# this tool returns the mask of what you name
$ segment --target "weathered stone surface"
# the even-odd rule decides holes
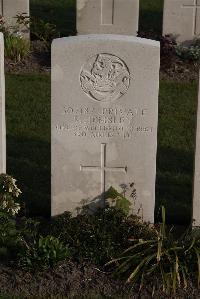
[[[139,0],[77,0],[77,28],[78,34],[117,34],[132,35],[136,35],[138,30],[139,8]]]
[[[200,0],[165,0],[164,5],[163,29],[163,35],[169,34],[175,37],[178,42],[190,43],[195,37],[199,37],[200,33]]]
[[[88,204],[91,210],[104,204],[104,193],[112,186],[120,192],[124,190],[132,205],[132,212],[140,214],[146,221],[154,222],[156,159],[158,107],[159,72],[159,42],[132,37],[116,35],[85,35],[83,36],[65,38],[54,40],[52,47],[52,215],[60,214],[67,210],[73,212],[81,208],[83,204]],[[136,190],[133,197],[130,196],[131,191],[129,187],[132,182]]]
[[[3,0],[2,3],[2,14],[7,25],[11,26],[15,26],[16,24],[16,18],[15,20],[16,15],[24,13],[24,16],[29,16],[29,0]],[[28,29],[26,27],[22,26],[20,28],[20,32],[22,33],[24,37],[29,38],[30,33]]]
[[[197,119],[196,138],[196,144],[195,161],[195,165],[194,182],[193,201],[193,218],[194,222],[193,225],[196,226],[200,226],[200,85],[199,87],[198,106],[197,115]]]
[[[6,134],[5,115],[5,85],[4,66],[4,40],[3,35],[4,34],[0,33],[0,173],[6,173]]]

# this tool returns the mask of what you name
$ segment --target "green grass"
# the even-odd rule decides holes
[[[50,208],[50,77],[46,75],[6,75],[7,131],[8,174],[13,175],[18,180],[23,192],[23,198],[26,202],[26,205],[31,214],[48,215]],[[161,82],[160,90],[159,109],[159,124],[158,145],[156,201],[156,217],[158,214],[158,208],[162,202],[166,207],[168,220],[175,223],[185,222],[190,221],[192,193],[193,166],[196,112],[197,83]]]
[[[162,32],[162,28],[163,10],[163,4],[164,0],[140,0],[140,22],[139,29],[142,31],[148,31],[153,30],[156,32]]]
[[[195,83],[161,82],[160,88],[159,109],[158,153],[157,162],[157,205],[164,204],[167,214],[167,219],[172,222],[184,223],[190,221],[191,217],[192,199],[193,164],[194,154],[195,135],[197,100],[197,84]]]
[[[25,200],[28,211],[31,209],[31,214],[41,214],[45,215],[49,214],[50,208],[50,80],[49,76],[41,75],[6,75],[6,106],[7,128],[7,172],[17,178],[19,184],[23,192],[23,199]]]

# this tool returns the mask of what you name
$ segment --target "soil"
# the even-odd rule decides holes
[[[199,298],[199,292],[197,288],[190,283],[187,291],[182,288],[180,288],[174,296],[168,296],[162,292],[159,288],[154,290],[148,281],[144,282],[144,286],[139,293],[139,286],[135,286],[133,289],[131,285],[125,284],[121,281],[111,278],[110,275],[98,269],[94,266],[85,264],[79,265],[70,261],[59,265],[55,268],[39,274],[35,274],[18,270],[0,264],[0,296],[13,297],[20,296],[20,298],[67,298],[122,298],[126,299],[133,298],[152,298],[152,293],[154,294],[153,298]],[[155,276],[154,282],[157,281],[157,285],[160,285]]]
[[[183,81],[191,81],[198,80],[199,76],[199,63],[195,62],[185,62],[180,59],[174,55],[174,56],[170,64],[167,63],[167,57],[161,58],[161,64],[160,79],[162,80]]]
[[[32,41],[31,46],[31,52],[29,56],[25,59],[17,63],[13,63],[10,59],[5,59],[5,71],[8,73],[13,73],[17,74],[24,73],[50,73],[51,69],[51,60],[50,53],[45,48],[43,42],[37,41]],[[161,66],[160,77],[161,79],[177,81],[190,81],[197,80],[199,75],[199,63],[190,61],[183,61],[176,55],[170,53],[170,58],[168,53],[161,53]]]

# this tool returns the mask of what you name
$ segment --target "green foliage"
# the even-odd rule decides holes
[[[165,210],[162,206],[162,217],[163,221],[156,233],[155,237],[148,240],[140,239],[133,239],[133,245],[129,247],[121,254],[119,258],[113,260],[106,265],[114,264],[116,267],[114,274],[123,278],[126,277],[127,281],[133,283],[140,282],[140,290],[143,286],[144,279],[152,278],[152,275],[159,275],[161,278],[163,289],[167,294],[175,293],[178,285],[179,287],[183,284],[184,288],[187,288],[188,284],[187,284],[190,273],[197,273],[198,286],[200,282],[200,239],[187,235],[177,240],[174,239],[171,232],[167,233],[165,225]]]
[[[185,46],[179,45],[175,47],[176,54],[183,60],[198,61],[200,58],[200,46],[198,43],[197,45]]]
[[[5,258],[11,258],[16,257],[17,251],[21,248],[22,244],[22,239],[19,232],[16,227],[16,223],[15,219],[11,217],[11,216],[4,212],[0,212],[0,260],[5,260]]]
[[[7,129],[7,168],[9,172],[20,181],[20,187],[24,190],[20,200],[26,203],[26,214],[33,216],[37,215],[49,216],[50,212],[50,192],[51,188],[50,165],[50,131],[51,117],[50,108],[50,77],[46,75],[40,75],[36,74],[32,75],[6,75],[6,107]]]
[[[117,210],[121,210],[126,215],[128,215],[130,211],[130,208],[131,204],[129,200],[124,196],[112,187],[111,186],[107,192],[106,192],[105,196],[106,202],[108,206],[114,206]]]
[[[18,198],[21,193],[20,189],[18,188],[16,184],[16,180],[14,179],[10,176],[6,174],[1,174],[0,177],[0,211],[2,211],[11,215],[13,215],[17,214],[20,209],[20,205],[17,201]]]
[[[40,236],[38,240],[34,240],[33,245],[32,243],[28,244],[26,244],[26,248],[25,250],[21,255],[20,262],[19,262],[22,267],[26,269],[34,270],[35,271],[39,270],[39,271],[47,269],[47,268],[55,266],[59,261],[62,261],[69,258],[70,256],[70,252],[68,248],[60,241],[56,238],[52,236],[49,235],[45,237]]]
[[[14,61],[15,63],[20,61],[27,57],[29,55],[30,51],[30,45],[29,41],[19,36],[11,35],[7,36],[5,36],[5,57]]]
[[[50,229],[51,234],[58,237],[65,244],[69,246],[74,257],[80,261],[86,259],[98,265],[101,265],[105,263],[113,257],[118,255],[122,250],[128,246],[128,239],[133,237],[134,238],[146,237],[152,234],[152,232],[146,224],[142,224],[137,216],[131,216],[127,217],[125,213],[120,209],[116,209],[115,207],[110,207],[112,208],[101,209],[94,215],[83,214],[73,218],[70,213],[66,213],[53,219]]]
[[[30,52],[30,42],[23,37],[21,33],[22,27],[23,25],[23,28],[28,28],[29,20],[29,18],[27,21],[27,17],[22,14],[16,16],[16,25],[14,26],[8,26],[2,17],[0,20],[0,30],[4,35],[5,53],[5,57],[14,61],[15,63],[20,61],[28,56]]]
[[[19,196],[21,193],[20,189],[16,186],[16,180],[10,176],[6,174],[1,174],[0,177],[0,259],[4,259],[7,257],[14,257],[22,244],[22,239],[20,234],[16,226],[16,221],[13,216],[18,213],[20,209],[20,205],[17,201]]]
[[[156,209],[155,213],[156,221],[163,221],[157,216],[160,215],[159,210],[161,205],[165,206],[167,223],[186,225],[191,223],[192,191],[193,169],[193,165],[195,138],[196,119],[197,99],[197,82],[182,82],[164,81],[160,81],[159,108],[158,141],[157,168],[156,201]]]
[[[38,18],[31,18],[31,32],[34,38],[43,41],[47,51],[50,51],[51,47],[51,43],[53,39],[58,38],[60,34],[59,33],[57,30],[57,29],[56,25],[50,23]]]
[[[15,18],[16,20],[16,30],[14,31],[19,31],[19,29],[23,28],[29,30],[30,28],[30,17],[26,15],[28,14],[24,13],[20,13],[22,14],[17,14]]]
[[[40,222],[36,220],[29,218],[23,217],[18,220],[19,221],[19,225],[18,226],[20,230],[21,235],[22,235],[24,240],[26,240],[26,243],[32,243],[38,238],[39,232]]]

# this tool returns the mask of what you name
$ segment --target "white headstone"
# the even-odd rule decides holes
[[[2,33],[0,33],[0,173],[6,173],[6,134],[5,115],[5,85],[4,66],[4,38]]]
[[[16,26],[16,15],[22,14],[23,12],[24,16],[25,16],[29,17],[30,13],[29,12],[29,0],[1,0],[0,3],[1,1],[2,14],[6,23],[6,25],[12,26]],[[24,26],[20,26],[20,31],[23,35],[24,37],[29,38],[29,34],[30,34],[29,30]]]
[[[77,0],[77,30],[78,34],[112,34],[137,35],[138,28],[139,12],[139,0]]]
[[[159,42],[129,36],[111,35],[87,35],[54,40],[52,47],[52,215],[60,214],[67,210],[73,212],[83,203],[87,202],[92,210],[96,206],[104,204],[104,194],[111,186],[120,192],[133,182],[136,189],[136,197],[133,201],[128,191],[126,195],[132,203],[133,213],[139,213],[147,221],[154,222],[155,184],[157,136],[159,76]]]
[[[196,143],[195,162],[195,166],[194,181],[193,200],[193,218],[194,222],[193,225],[196,226],[200,226],[200,81],[199,83],[199,93],[198,100],[197,119],[196,138]]]
[[[163,35],[171,35],[175,37],[177,41],[181,43],[184,42],[191,42],[195,38],[200,36],[200,0],[165,0],[164,5],[163,29]]]

